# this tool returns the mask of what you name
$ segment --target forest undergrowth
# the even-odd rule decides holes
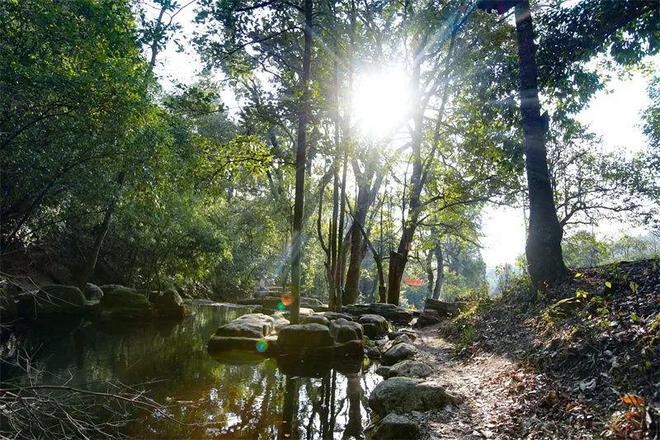
[[[522,279],[500,297],[470,302],[459,316],[435,329],[425,330],[419,344],[427,346],[427,352],[443,365],[439,374],[455,391],[467,396],[467,413],[452,426],[442,423],[443,415],[438,415],[433,433],[451,436],[485,438],[616,438],[634,439],[658,438],[658,412],[660,373],[658,358],[660,316],[657,311],[660,294],[660,261],[654,259],[573,270],[569,279],[544,291],[530,305],[529,284]],[[468,431],[456,432],[464,424]]]

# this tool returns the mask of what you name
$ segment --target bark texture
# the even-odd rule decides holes
[[[563,261],[561,245],[561,228],[557,218],[548,168],[544,136],[545,130],[540,111],[537,80],[537,68],[535,58],[534,30],[528,0],[521,0],[516,4],[515,11],[520,69],[520,94],[522,119],[525,138],[525,151],[530,211],[528,236],[526,247],[528,269],[534,288],[540,287],[546,283],[551,283],[564,277],[567,271]]]

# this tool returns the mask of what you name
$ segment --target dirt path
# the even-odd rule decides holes
[[[555,409],[558,394],[542,374],[532,373],[517,362],[502,355],[483,352],[467,357],[459,357],[454,354],[454,345],[438,336],[437,326],[418,331],[418,337],[414,343],[419,350],[417,358],[434,367],[435,374],[427,379],[441,384],[449,391],[463,398],[463,403],[456,407],[448,407],[442,410],[412,414],[421,425],[425,427],[429,439],[500,439],[595,438],[584,430],[584,423],[590,418],[577,408],[576,417],[583,420],[575,426],[574,420],[562,426],[561,419],[567,415]]]

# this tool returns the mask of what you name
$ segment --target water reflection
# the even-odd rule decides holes
[[[72,386],[94,388],[108,381],[142,385],[154,399],[168,405],[170,418],[160,414],[136,414],[136,421],[117,429],[131,437],[146,438],[195,438],[304,439],[361,438],[363,428],[368,422],[365,397],[378,380],[371,367],[359,365],[342,365],[337,369],[330,369],[328,365],[302,364],[294,360],[213,358],[206,352],[206,341],[219,326],[247,311],[239,307],[197,307],[195,315],[177,323],[100,324],[83,320],[69,320],[41,324],[19,329],[17,336],[23,347],[34,356],[35,365],[47,373],[40,379],[45,383],[62,383],[65,377]],[[1,380],[20,382],[25,380],[21,372],[4,369],[0,373]]]

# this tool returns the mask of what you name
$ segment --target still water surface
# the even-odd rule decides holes
[[[135,385],[139,388],[148,390],[148,396],[168,406],[169,418],[158,412],[144,411],[134,415],[134,421],[116,429],[134,438],[218,438],[222,439],[321,438],[362,438],[362,433],[369,420],[365,398],[380,379],[373,372],[375,366],[367,364],[342,368],[342,372],[321,366],[313,372],[279,365],[275,358],[248,362],[211,357],[206,350],[207,340],[219,326],[250,310],[226,305],[195,305],[193,315],[178,323],[115,323],[111,325],[80,320],[32,325],[18,331],[19,339],[39,369],[46,372],[41,379],[42,383],[61,383],[66,380],[69,386],[92,389],[109,382]],[[5,370],[3,380],[7,380],[11,372]]]

